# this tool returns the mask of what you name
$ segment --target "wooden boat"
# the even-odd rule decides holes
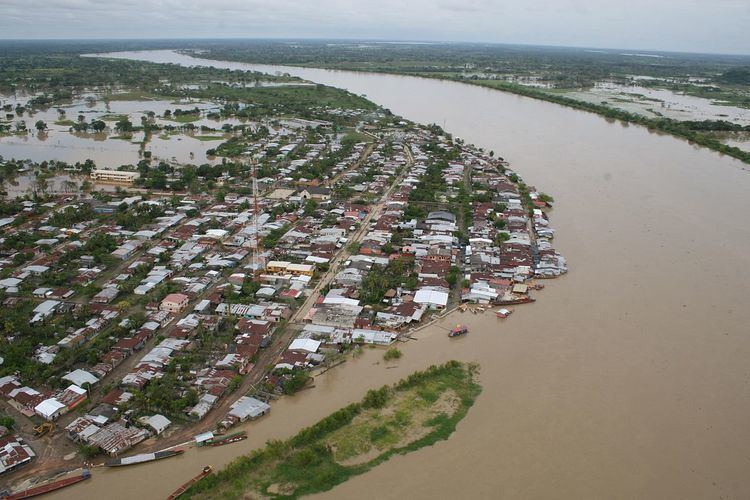
[[[110,467],[124,466],[140,464],[172,457],[184,453],[184,449],[178,449],[177,449],[157,451],[157,452],[141,454],[123,458],[110,460],[105,462],[104,465]]]
[[[180,496],[188,489],[193,485],[200,481],[212,473],[212,466],[209,465],[204,467],[200,473],[182,485],[180,487],[167,497],[167,500],[174,500]]]
[[[496,302],[499,305],[513,305],[529,303],[535,302],[535,299],[528,296],[522,296],[522,297],[506,299],[501,299]]]
[[[449,337],[455,337],[464,335],[468,334],[468,328],[464,325],[457,325],[457,326],[449,331],[448,334]]]
[[[34,497],[64,488],[88,479],[92,476],[88,469],[83,469],[80,475],[66,478],[54,481],[38,486],[33,487],[19,492],[4,496],[1,498],[8,500],[20,500]]]
[[[219,446],[229,444],[243,440],[247,439],[247,435],[246,431],[239,431],[233,433],[215,437],[205,441],[204,445],[211,446]]]
[[[496,312],[496,316],[503,319],[508,317],[513,311],[509,309],[503,308],[502,308],[497,311]]]

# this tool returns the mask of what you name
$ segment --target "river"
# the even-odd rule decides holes
[[[444,331],[428,328],[402,347],[404,354],[394,370],[384,368],[381,351],[372,351],[316,379],[316,388],[274,403],[270,416],[248,426],[250,438],[242,443],[209,450],[196,450],[156,464],[115,471],[96,470],[93,479],[58,497],[126,499],[160,499],[208,463],[218,466],[272,438],[284,438],[351,401],[360,399],[366,390],[393,381],[427,365],[453,358],[481,363],[483,393],[449,440],[387,462],[321,496],[327,498],[747,498],[750,494],[748,446],[750,442],[750,334],[750,226],[745,220],[749,210],[750,174],[741,162],[669,137],[549,103],[464,84],[400,76],[215,62],[214,66],[285,72],[359,93],[413,121],[437,123],[471,143],[491,149],[508,159],[525,180],[556,197],[551,221],[557,232],[555,247],[567,257],[571,271],[561,279],[548,282],[535,304],[517,307],[515,314],[503,322],[490,315],[457,314],[444,323],[466,322],[472,331],[466,338],[448,340]],[[193,64],[198,60],[168,52],[122,53],[120,57]]]

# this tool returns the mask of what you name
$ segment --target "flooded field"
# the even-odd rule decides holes
[[[72,163],[92,159],[99,168],[117,168],[123,165],[136,165],[143,157],[143,151],[150,151],[155,161],[198,164],[220,162],[219,158],[207,156],[206,152],[220,143],[226,136],[220,128],[225,125],[250,124],[237,119],[210,119],[205,117],[206,112],[219,110],[218,104],[193,100],[172,101],[164,100],[129,100],[105,99],[96,94],[88,94],[77,99],[72,104],[35,112],[5,112],[4,122],[10,124],[14,132],[21,123],[29,130],[24,133],[15,132],[0,137],[0,156],[9,159],[29,159],[36,162],[56,160]],[[122,134],[115,131],[115,123],[126,116],[133,124],[140,124],[142,119],[149,118],[161,126],[181,127],[189,123],[195,130],[178,130],[169,134],[154,135],[145,144],[143,133]],[[71,131],[71,127],[81,117],[88,122],[103,120],[108,127],[100,133],[81,133]],[[165,111],[191,110],[196,108],[203,114],[187,123],[164,118]],[[1,104],[24,105],[32,96],[20,94],[12,96],[0,96]],[[47,128],[43,131],[36,130],[35,123],[40,120],[44,121]],[[212,131],[200,131],[203,126]]]
[[[382,361],[382,351],[366,350],[365,355],[316,378],[316,388],[274,403],[270,416],[248,426],[249,439],[238,444],[207,450],[192,450],[177,458],[124,470],[95,470],[93,479],[51,498],[161,499],[209,463],[217,467],[271,439],[286,437],[350,402],[359,400],[367,389],[395,381],[417,369],[452,358],[481,363],[482,395],[448,441],[391,460],[321,496],[327,498],[431,498],[747,498],[750,494],[750,478],[747,473],[747,445],[750,441],[748,375],[750,309],[746,305],[750,287],[750,227],[717,213],[747,213],[750,174],[743,163],[670,137],[553,104],[459,83],[386,75],[210,62],[215,66],[286,72],[362,94],[411,120],[443,125],[448,131],[509,159],[526,181],[555,196],[556,247],[567,256],[571,272],[547,286],[534,305],[521,306],[503,323],[492,315],[454,314],[439,326],[467,323],[471,331],[466,338],[448,339],[443,328],[426,328],[401,348],[405,355],[389,370]],[[122,55],[126,57],[194,64],[206,62],[162,51]]]
[[[583,91],[564,92],[565,96],[597,104],[605,103],[609,106],[650,117],[662,116],[678,120],[724,120],[743,125],[750,125],[750,109],[721,104],[708,99],[674,92],[670,90],[647,87],[636,85],[623,85],[610,82],[599,82],[591,89]]]
[[[46,180],[47,183],[45,192],[49,194],[60,194],[77,193],[83,184],[89,178],[86,176],[76,176],[58,172],[52,177]],[[22,197],[34,191],[36,180],[35,173],[26,171],[6,182],[3,186],[8,198]],[[100,191],[113,192],[117,189],[115,185],[99,183],[91,183],[93,191]]]
[[[746,151],[750,151],[750,133],[745,133],[743,134],[736,134],[725,139],[721,141],[725,143],[725,144],[736,147],[742,149]]]

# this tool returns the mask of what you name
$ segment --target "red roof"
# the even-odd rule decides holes
[[[170,303],[179,304],[189,299],[187,295],[179,293],[171,293],[166,296],[162,301],[162,303]]]

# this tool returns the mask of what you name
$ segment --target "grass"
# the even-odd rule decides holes
[[[194,138],[201,141],[210,141],[223,140],[223,137],[221,136],[200,135],[195,135]]]
[[[362,142],[369,143],[374,142],[374,138],[369,135],[355,131],[350,131],[345,135],[344,140],[348,140],[354,142]]]
[[[128,92],[113,94],[107,94],[103,99],[110,101],[126,101],[151,100],[157,100],[162,97],[147,91],[138,90],[128,91]]]
[[[108,121],[117,122],[125,119],[128,118],[128,114],[105,114],[100,117],[99,120],[104,121]]]
[[[173,115],[171,119],[176,122],[181,123],[189,123],[197,121],[200,119],[200,114],[180,114],[178,115]]]
[[[62,126],[67,126],[69,127],[75,125],[75,123],[73,120],[65,119],[63,120],[58,120],[54,122],[55,125]]]
[[[184,498],[216,499],[265,498],[293,498],[326,491],[354,476],[364,473],[396,454],[405,454],[448,438],[473,404],[482,389],[475,380],[478,367],[472,364],[451,361],[413,374],[396,384],[369,391],[361,402],[344,407],[286,441],[271,441],[263,448],[235,460],[217,474],[209,477],[194,485],[185,493]]]

